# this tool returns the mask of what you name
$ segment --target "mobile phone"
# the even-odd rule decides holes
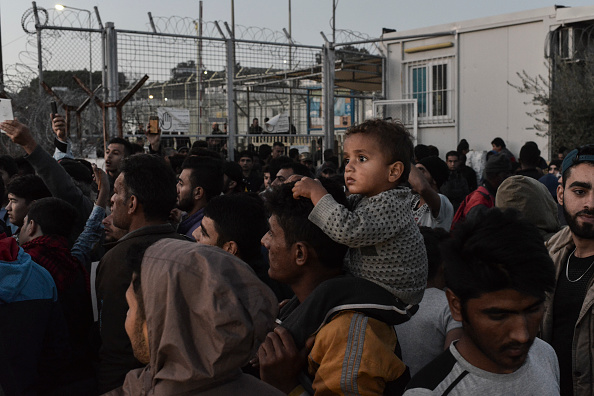
[[[57,105],[56,101],[51,101],[51,103],[52,119],[53,119],[58,112]]]
[[[159,117],[157,116],[151,116],[149,119],[149,124],[148,133],[151,134],[158,134],[159,132]]]

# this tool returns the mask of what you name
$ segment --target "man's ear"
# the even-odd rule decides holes
[[[394,183],[398,181],[403,173],[404,169],[404,165],[401,161],[397,161],[390,165],[389,176],[389,181],[390,183]]]
[[[203,188],[199,186],[194,188],[193,193],[194,200],[198,201],[202,199],[203,198],[205,193]]]
[[[230,253],[235,256],[237,256],[238,248],[238,246],[236,242],[234,241],[229,241],[225,243],[224,243],[222,247],[222,249]]]
[[[139,203],[138,199],[135,195],[131,195],[129,199],[127,204],[128,206],[128,214],[130,215],[136,212],[138,208]]]
[[[462,304],[459,298],[454,294],[452,290],[448,288],[446,291],[446,295],[450,309],[452,317],[455,320],[461,322],[463,321],[462,314]]]
[[[306,264],[309,256],[309,250],[310,248],[306,243],[302,242],[296,242],[293,246],[293,251],[295,262],[296,264],[301,266]]]
[[[26,232],[29,237],[31,237],[35,235],[36,234],[39,227],[39,225],[33,220],[29,220],[28,225],[27,229],[26,227]]]
[[[560,183],[557,187],[556,193],[557,195],[557,201],[559,205],[563,206],[564,190],[563,186]]]

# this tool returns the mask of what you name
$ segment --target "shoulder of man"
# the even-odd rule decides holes
[[[163,224],[146,226],[130,232],[123,237],[119,242],[118,245],[121,245],[123,242],[135,239],[140,238],[154,239],[155,243],[158,239],[166,238],[185,239],[178,235],[176,231],[174,226],[169,223],[165,223]]]
[[[561,250],[573,244],[573,240],[571,231],[569,227],[565,226],[545,242],[545,245],[548,250],[550,255],[554,258]]]
[[[455,365],[457,362],[449,347],[432,361],[423,368],[415,375],[411,379],[407,386],[407,394],[412,390],[424,390],[432,393],[438,386],[452,374]],[[414,393],[418,395],[422,393]]]
[[[168,223],[163,225],[143,227],[127,234],[110,248],[101,259],[97,272],[97,281],[99,285],[106,276],[110,277],[109,273],[116,268],[121,268],[116,271],[128,271],[119,265],[125,263],[125,258],[128,250],[133,246],[139,243],[144,243],[151,244],[161,239],[166,238],[189,240],[185,236],[178,234],[173,226]]]

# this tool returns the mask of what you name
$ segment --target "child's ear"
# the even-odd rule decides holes
[[[394,183],[398,181],[403,173],[404,169],[404,164],[400,161],[398,161],[393,163],[390,167],[389,177],[389,181],[390,183]]]

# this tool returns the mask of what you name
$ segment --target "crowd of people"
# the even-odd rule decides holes
[[[594,395],[594,144],[561,152],[547,164],[534,141],[524,144],[517,159],[500,138],[493,139],[491,153],[473,152],[465,140],[441,159],[436,146],[414,145],[409,132],[398,122],[371,119],[346,130],[341,161],[331,149],[322,154],[300,153],[280,142],[235,153],[235,162],[221,158],[222,137],[197,142],[182,152],[165,148],[158,133],[147,133],[148,149],[121,138],[111,138],[105,150],[105,170],[72,156],[63,117],[52,115],[55,149],[53,157],[40,146],[27,126],[15,120],[0,123],[0,129],[26,153],[21,159],[0,155],[0,233],[0,394],[13,395],[323,395],[328,394],[403,395]],[[249,133],[263,131],[255,118]]]

